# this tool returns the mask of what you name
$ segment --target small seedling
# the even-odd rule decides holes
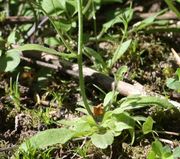
[[[13,84],[12,79],[11,77],[10,80],[10,86],[9,90],[10,92],[10,97],[12,100],[14,104],[16,109],[19,111],[20,111],[20,98],[19,83],[18,81],[19,77],[19,73],[16,78],[16,80]]]
[[[150,147],[152,147],[147,157],[147,159],[178,159],[180,156],[180,147],[176,147],[175,149],[171,150],[171,148],[167,145],[163,147],[162,143],[160,141],[156,140],[152,143],[152,146]]]

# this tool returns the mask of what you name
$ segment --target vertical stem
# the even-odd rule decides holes
[[[85,87],[83,74],[82,61],[82,56],[83,40],[83,22],[82,7],[81,0],[77,0],[78,4],[78,22],[79,26],[78,31],[78,59],[79,75],[79,81],[81,93],[85,107],[89,114],[94,118],[93,114],[91,110],[87,101],[87,99],[85,91]]]

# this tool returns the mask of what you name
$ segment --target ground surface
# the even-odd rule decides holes
[[[18,146],[27,138],[34,135],[39,131],[59,127],[57,121],[61,119],[72,119],[83,115],[75,110],[81,103],[81,98],[78,85],[78,80],[64,73],[36,65],[22,60],[19,66],[12,72],[4,73],[0,73],[0,158],[7,158],[15,154]],[[172,53],[170,48],[174,48],[177,52],[180,50],[180,32],[167,31],[161,30],[162,31],[155,30],[157,27],[155,23],[139,32],[128,33],[128,38],[133,40],[133,44],[132,49],[122,56],[122,57],[113,67],[109,74],[110,77],[120,67],[124,65],[128,66],[128,71],[124,76],[123,80],[130,83],[138,82],[145,86],[147,89],[168,97],[180,103],[180,97],[178,92],[170,89],[166,86],[166,82],[167,78],[173,77],[178,66],[177,62]],[[151,134],[143,135],[136,131],[136,139],[133,145],[130,144],[130,138],[125,131],[120,137],[116,137],[113,145],[104,150],[99,149],[92,145],[91,142],[75,141],[69,142],[63,146],[55,145],[50,153],[52,158],[107,158],[130,158],[141,159],[146,158],[151,148],[151,144],[154,140]],[[177,110],[158,110],[152,106],[134,111],[133,114],[146,116],[151,115],[155,122],[153,129],[159,131],[158,135],[164,145],[170,145],[171,149],[180,146],[180,125],[180,112]],[[118,43],[122,37],[121,30],[122,24],[113,25],[98,42],[88,37],[90,36],[94,37],[93,20],[87,20],[84,27],[84,31],[87,36],[85,39],[90,40],[84,44],[96,50],[107,60],[111,57],[117,47]],[[143,1],[134,1],[132,8],[134,9],[136,14],[141,16],[146,14],[155,13],[167,7],[166,3],[159,0],[146,3]],[[26,39],[22,37],[26,35],[22,28],[19,29],[21,38],[25,43],[43,43],[47,39],[55,35],[55,33],[51,25],[48,23],[42,27],[43,28]],[[96,11],[97,33],[99,33],[106,18],[104,14],[105,9],[108,13],[122,7],[129,7],[129,2],[121,4],[117,3],[102,5],[100,10]],[[103,101],[103,94],[92,83],[86,82],[86,90],[87,96],[93,105],[97,105]],[[0,30],[2,36],[5,40],[14,28],[25,25],[18,21],[2,23]],[[84,55],[84,64],[101,72],[103,70],[97,65],[93,65],[92,59]],[[179,19],[170,17],[166,19],[170,24],[163,24],[162,27],[169,27],[172,25],[178,28]],[[129,25],[129,30],[131,30],[136,22],[141,21],[143,18],[133,18]],[[16,94],[15,85],[11,86],[10,78],[14,84],[19,73],[18,93]],[[53,47],[66,53],[67,49],[63,46],[58,44]],[[77,37],[77,29],[73,29],[70,34],[75,40]],[[34,153],[47,154],[50,148],[44,150],[40,150]],[[74,39],[72,46],[76,51],[78,45]],[[76,60],[71,60],[71,62],[76,62]],[[44,155],[44,159],[49,157]],[[11,7],[18,4],[14,3]],[[120,95],[118,98],[122,98]],[[164,132],[170,132],[170,134]],[[16,15],[15,13],[10,13]]]

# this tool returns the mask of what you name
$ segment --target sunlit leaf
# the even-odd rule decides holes
[[[49,129],[38,133],[34,136],[32,137],[27,141],[32,147],[37,148],[44,148],[48,146],[51,146],[55,144],[63,144],[65,143],[73,137],[74,133],[72,130],[67,129],[63,128],[58,128],[60,129]],[[22,149],[26,151],[28,150],[26,143],[25,141],[20,147],[20,149]]]
[[[180,158],[180,147],[176,147],[173,152],[173,155],[175,159]]]
[[[95,133],[91,136],[91,140],[94,145],[99,148],[104,149],[106,148],[113,143],[114,137],[112,132],[110,131],[108,131],[102,134]]]
[[[124,42],[120,45],[119,45],[114,54],[111,62],[110,68],[119,60],[122,55],[126,52],[130,45],[132,40],[130,40],[132,39],[128,40]]]
[[[35,51],[44,52],[50,54],[57,55],[63,57],[71,58],[76,57],[76,54],[71,53],[71,54],[62,53],[50,48],[48,48],[38,44],[26,44],[24,45],[18,47],[18,48],[10,50],[11,51]]]
[[[148,133],[152,132],[153,124],[154,120],[153,122],[153,119],[149,116],[143,124],[142,129],[144,134],[148,134]]]
[[[1,56],[0,59],[0,71],[5,72],[12,71],[19,65],[20,61],[20,55],[19,51],[11,50],[13,51],[9,51],[5,53],[7,54]]]
[[[152,145],[152,150],[160,157],[161,157],[163,153],[162,149],[163,151],[163,147],[160,141],[157,140],[153,142]]]

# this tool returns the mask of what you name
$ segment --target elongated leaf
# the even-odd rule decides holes
[[[100,63],[103,67],[104,68],[106,68],[106,65],[103,59],[100,54],[99,54],[94,50],[88,47],[84,47],[85,50],[90,57],[94,57],[96,61]]]
[[[44,148],[48,146],[51,146],[55,144],[63,144],[65,143],[73,137],[74,133],[72,130],[67,129],[63,128],[58,128],[60,129],[49,129],[38,133],[34,136],[29,139],[28,142],[32,147],[37,148]],[[26,143],[25,141],[20,147],[20,149],[22,149],[26,151],[28,150]]]
[[[53,49],[45,47],[41,45],[37,44],[26,44],[22,46],[19,46],[18,48],[10,50],[11,51],[37,51],[44,52],[50,54],[57,55],[63,57],[72,58],[76,57],[76,54],[70,53],[72,54],[61,53]]]
[[[104,99],[103,106],[105,107],[112,101],[114,94],[114,93],[115,92],[111,91],[107,93]]]
[[[117,111],[128,110],[135,109],[148,106],[150,105],[154,105],[165,108],[172,108],[174,107],[167,99],[153,96],[143,96],[133,95],[135,96],[131,96],[127,97],[121,105],[121,107],[114,110],[117,114],[119,112]]]
[[[118,47],[116,50],[112,59],[110,68],[119,60],[122,55],[126,52],[130,45],[132,40],[128,40],[126,41],[120,45]]]
[[[94,145],[99,148],[104,149],[106,148],[113,143],[114,137],[112,132],[111,131],[107,131],[107,132],[103,134],[99,134],[95,133],[91,136],[91,140]]]
[[[102,5],[103,4],[114,3],[114,2],[118,3],[122,3],[124,1],[122,0],[101,0]]]
[[[172,0],[165,0],[166,3],[172,11],[176,14],[178,18],[180,18],[180,14],[179,10],[174,6],[176,5],[174,5]]]
[[[135,27],[132,29],[136,31],[144,29],[148,26],[153,24],[156,18],[160,15],[166,11],[167,10],[163,10],[161,11],[156,14],[145,19],[140,22],[139,22],[134,25]]]
[[[12,50],[10,51],[9,51],[4,55],[0,57],[0,71],[5,72],[12,71],[19,65],[20,61],[20,56],[19,51]]]

